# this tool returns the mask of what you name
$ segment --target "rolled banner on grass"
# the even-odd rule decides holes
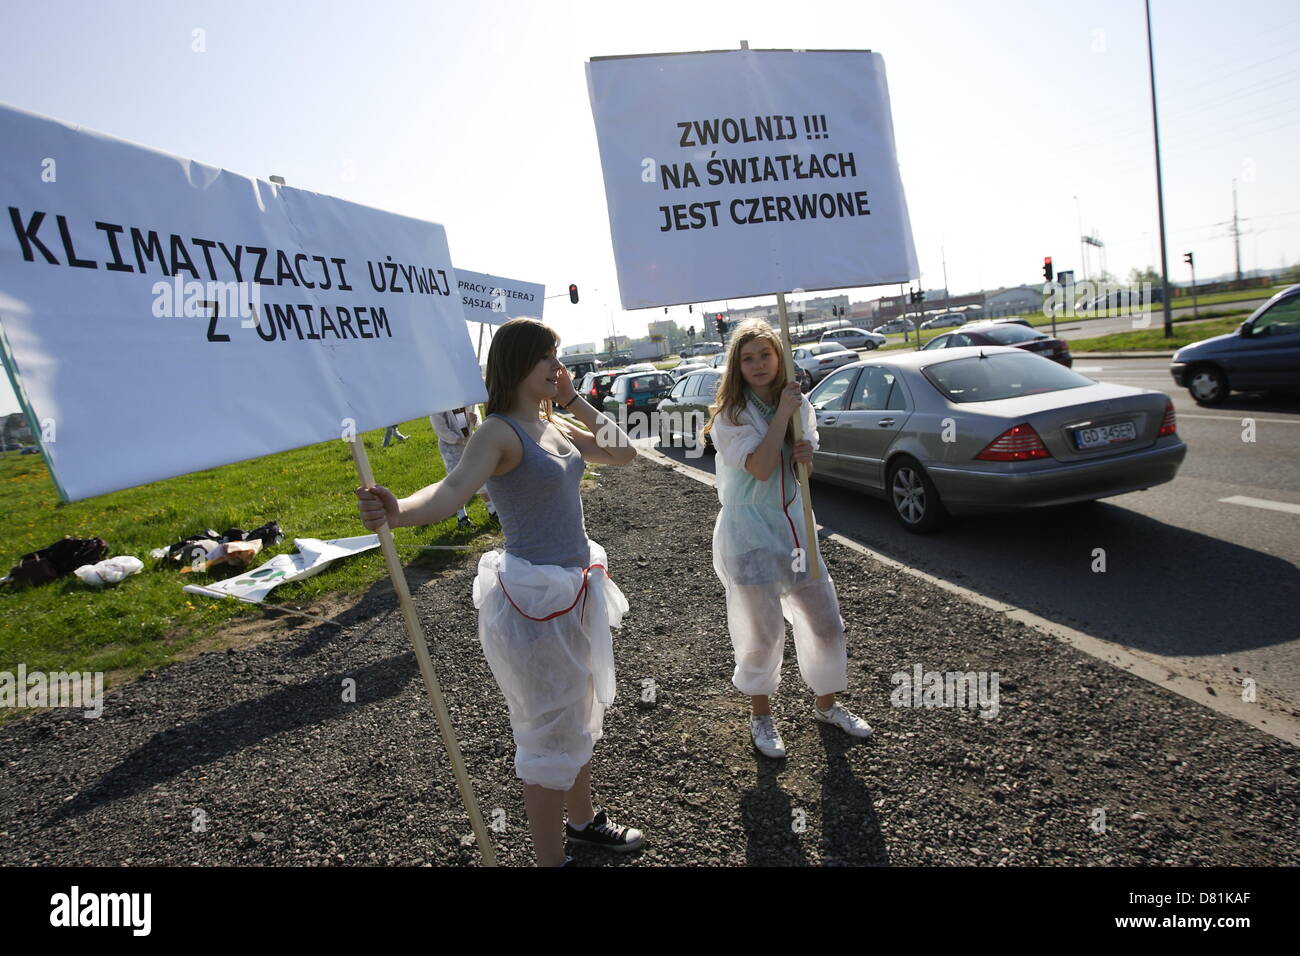
[[[187,585],[182,589],[188,592],[210,595],[217,592],[260,603],[272,589],[283,583],[305,579],[321,572],[338,559],[355,555],[379,547],[379,541],[376,533],[354,537],[326,540],[307,538],[294,538],[298,553],[277,555],[256,569],[234,577],[201,585]]]

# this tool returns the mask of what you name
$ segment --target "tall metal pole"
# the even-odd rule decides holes
[[[1172,337],[1172,322],[1170,292],[1167,271],[1167,259],[1163,199],[1163,188],[1158,127],[1158,121],[1150,11],[1150,0],[1145,0],[1149,66],[1155,152],[1160,243],[1161,274],[1163,293],[1164,334],[1166,338]]]
[[[1236,274],[1236,280],[1239,284],[1243,278],[1242,274],[1240,248],[1240,233],[1238,221],[1237,191],[1235,177],[1233,180],[1233,204],[1234,212],[1232,228],[1232,232],[1234,239]]]
[[[1085,281],[1089,279],[1088,272],[1088,266],[1086,248],[1086,244],[1082,227],[1081,212],[1078,196],[1075,194],[1076,211],[1080,243],[1081,261]]]

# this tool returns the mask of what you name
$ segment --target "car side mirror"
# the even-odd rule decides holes
[[[1249,321],[1243,321],[1238,329],[1238,334],[1243,337],[1250,337],[1252,327]]]

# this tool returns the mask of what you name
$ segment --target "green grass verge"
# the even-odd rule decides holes
[[[171,569],[157,571],[148,551],[209,527],[220,533],[232,526],[250,530],[274,518],[285,532],[285,542],[256,556],[255,567],[274,554],[294,552],[293,537],[334,538],[366,534],[356,509],[357,476],[347,444],[332,441],[66,504],[60,503],[42,455],[0,454],[0,483],[5,489],[6,510],[0,520],[0,574],[16,564],[21,554],[41,548],[63,536],[105,538],[111,556],[131,554],[143,561],[146,570],[100,592],[85,586],[73,575],[39,587],[0,587],[0,670],[15,672],[20,661],[31,671],[105,671],[110,683],[168,663],[234,618],[262,616],[259,608],[232,600],[207,599],[181,591],[183,583],[203,583],[241,573],[221,566],[206,574],[181,574]],[[402,498],[446,474],[427,417],[400,426],[410,440],[382,448],[383,429],[363,436],[376,480]],[[380,550],[341,560],[317,576],[274,589],[267,602],[301,605],[327,594],[359,596],[387,574]],[[403,562],[437,570],[460,553],[418,551],[420,544],[469,544],[482,551],[499,539],[486,530],[487,513],[480,497],[469,506],[473,527],[459,531],[454,517],[436,526],[396,529],[395,540]]]
[[[1068,342],[1072,353],[1106,351],[1140,351],[1149,350],[1170,351],[1212,337],[1236,331],[1243,319],[1249,312],[1242,311],[1235,317],[1188,323],[1173,323],[1171,338],[1163,336],[1163,321],[1154,316],[1151,328],[1082,339],[1073,339]]]

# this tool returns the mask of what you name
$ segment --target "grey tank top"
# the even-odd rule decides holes
[[[590,561],[579,486],[585,468],[580,453],[565,436],[570,452],[564,456],[553,454],[542,447],[510,417],[495,413],[491,416],[503,420],[517,433],[522,446],[521,462],[507,474],[488,477],[486,484],[501,521],[507,552],[535,564],[586,567]]]

